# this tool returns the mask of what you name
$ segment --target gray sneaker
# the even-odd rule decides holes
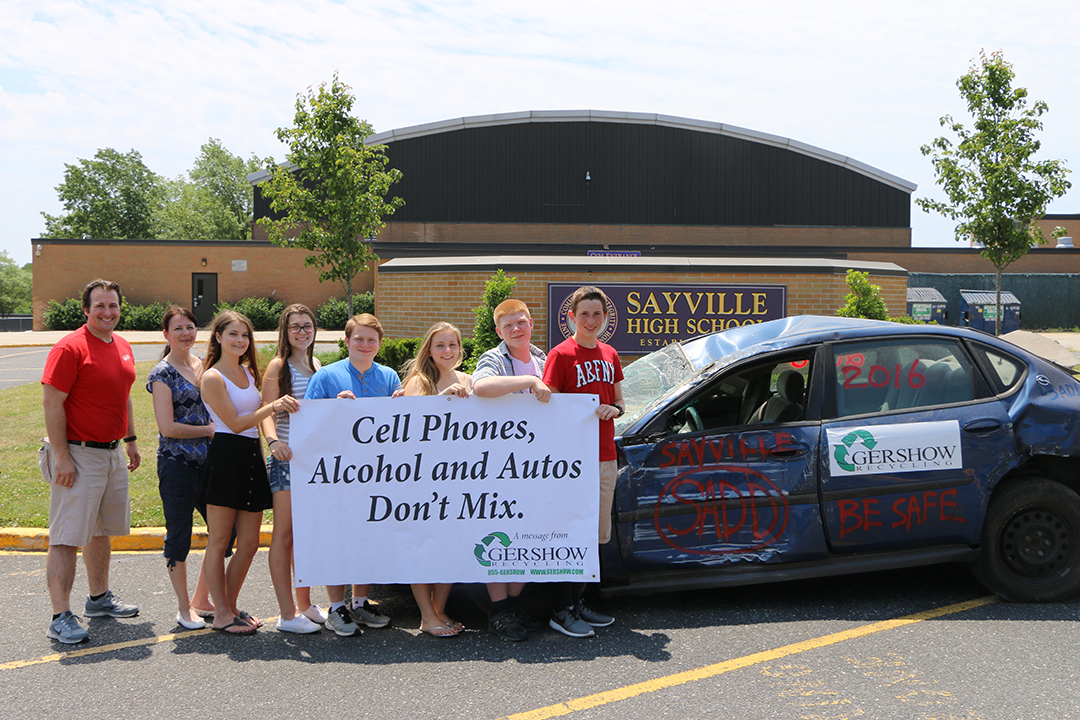
[[[579,599],[576,606],[577,615],[592,627],[605,627],[609,626],[615,622],[615,617],[598,611],[591,608],[586,605],[583,599]]]
[[[552,617],[549,621],[549,626],[553,629],[566,635],[572,637],[591,637],[595,635],[593,628],[578,615],[576,606],[572,606],[561,612],[553,612]]]
[[[355,607],[351,608],[351,613],[353,621],[357,624],[362,624],[372,628],[383,628],[389,625],[391,620],[388,616],[379,613],[377,608],[368,601],[365,601],[361,607]]]
[[[89,632],[81,626],[78,618],[69,611],[64,611],[56,619],[51,622],[47,631],[47,636],[64,644],[77,644],[88,640]]]
[[[124,603],[110,591],[106,591],[99,599],[93,600],[88,596],[85,604],[84,613],[87,617],[97,617],[130,618],[138,615],[140,609],[136,606]]]
[[[324,627],[334,632],[339,636],[345,637],[362,635],[362,631],[352,620],[348,610],[345,606],[342,606],[329,612]]]

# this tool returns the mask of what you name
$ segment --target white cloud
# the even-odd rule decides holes
[[[1074,131],[1080,105],[1075,89],[1080,54],[1076,35],[1053,30],[1080,26],[1080,8],[1044,0],[1019,5],[1005,0],[879,4],[844,0],[818,4],[781,0],[756,4],[683,0],[665,2],[453,0],[425,3],[260,2],[43,0],[33,4],[0,0],[0,153],[0,202],[6,215],[0,245],[22,263],[30,259],[30,240],[44,229],[39,211],[58,212],[54,188],[63,178],[63,164],[90,157],[100,148],[137,149],[151,169],[169,177],[187,171],[205,139],[217,136],[233,153],[283,156],[272,130],[291,122],[296,94],[339,73],[358,95],[354,111],[380,131],[467,115],[539,109],[601,109],[652,112],[725,122],[792,138],[849,156],[919,184],[917,195],[935,192],[931,166],[917,148],[939,133],[938,116],[964,113],[953,83],[980,51],[1001,49],[1017,69],[1017,82],[1051,105],[1043,138],[1046,157],[1063,158],[1080,170],[1080,140]],[[912,208],[915,244],[951,244],[951,225]],[[1080,213],[1080,190],[1074,190],[1051,211]]]

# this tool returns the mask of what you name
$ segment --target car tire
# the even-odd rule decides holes
[[[983,585],[1005,600],[1017,602],[1061,602],[1080,591],[1080,496],[1062,484],[1042,478],[1025,478],[1000,487],[991,497],[982,535],[981,555],[976,567],[976,575]]]

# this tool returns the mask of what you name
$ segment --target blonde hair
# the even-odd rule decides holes
[[[458,358],[453,368],[460,366],[463,352],[461,331],[455,326],[447,322],[439,322],[432,326],[425,336],[414,358],[406,362],[402,370],[405,374],[404,387],[414,378],[418,382],[424,395],[437,395],[437,385],[440,375],[440,370],[432,358],[431,349],[435,335],[441,332],[450,331],[454,333],[458,343]]]

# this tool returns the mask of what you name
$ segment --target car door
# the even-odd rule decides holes
[[[826,416],[821,437],[821,496],[829,545],[835,553],[898,549],[923,546],[978,543],[987,488],[1008,469],[1015,459],[1012,427],[1005,407],[992,393],[960,341],[943,336],[870,339],[831,345],[835,370],[826,386]]]
[[[752,359],[731,367],[679,396],[637,436],[619,441],[623,460],[615,505],[615,525],[625,572],[640,573],[675,568],[688,572],[711,571],[726,565],[818,559],[827,554],[818,502],[816,472],[820,442],[821,377],[817,348]]]

